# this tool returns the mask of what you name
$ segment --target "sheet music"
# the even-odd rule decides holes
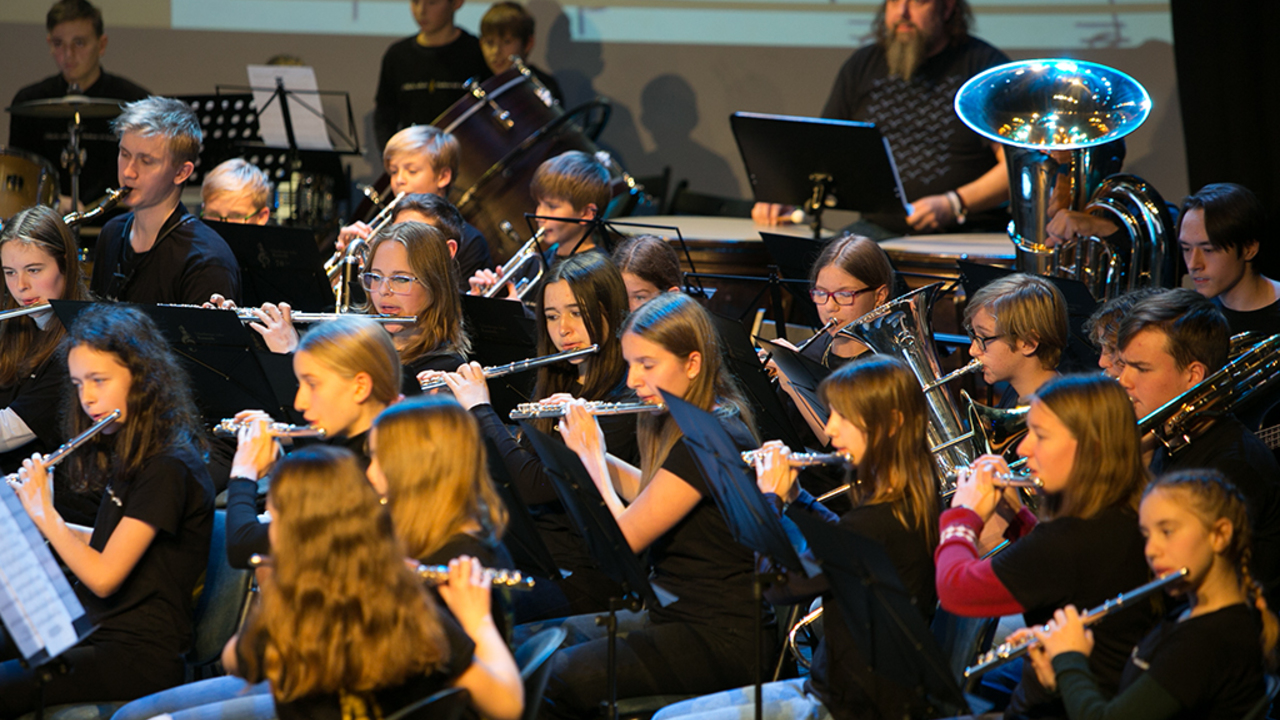
[[[0,489],[0,536],[6,540],[0,544],[0,619],[24,657],[29,659],[43,650],[51,657],[57,656],[77,643],[79,639],[72,623],[84,615],[84,610],[62,573],[39,531],[26,513],[16,493]]]
[[[309,150],[334,150],[323,116],[323,110],[314,69],[310,67],[249,65],[247,69],[249,82],[253,92],[255,106],[259,109],[259,130],[266,146],[285,148],[289,147],[280,99],[270,99],[277,86],[277,79],[282,80],[287,91],[290,115],[297,148]]]

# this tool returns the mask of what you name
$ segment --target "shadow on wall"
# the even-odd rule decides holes
[[[728,161],[691,137],[693,131],[700,121],[695,90],[684,78],[673,74],[665,74],[655,78],[646,85],[641,94],[641,122],[655,142],[655,150],[647,155],[643,166],[636,170],[642,174],[651,175],[660,174],[663,167],[671,166],[673,181],[688,179],[690,188],[735,198],[739,197],[739,185]]]

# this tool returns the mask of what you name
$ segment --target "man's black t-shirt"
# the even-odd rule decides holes
[[[1171,456],[1165,448],[1159,447],[1153,457],[1151,471],[1157,475],[1173,471],[1200,468],[1217,470],[1244,494],[1253,532],[1251,574],[1262,583],[1268,599],[1280,602],[1280,542],[1280,465],[1265,444],[1249,431],[1233,416],[1228,415],[1219,418],[1204,432]]]
[[[1256,332],[1265,337],[1275,334],[1280,333],[1280,300],[1257,310],[1247,311],[1238,311],[1227,308],[1221,301],[1220,297],[1216,297],[1212,300],[1227,320],[1232,334],[1248,332]]]
[[[997,161],[990,142],[968,128],[955,113],[953,103],[958,88],[979,72],[1010,61],[1004,53],[974,36],[948,46],[941,53],[925,60],[908,81],[889,74],[884,47],[877,43],[858,49],[842,67],[821,116],[828,118],[876,123],[890,144],[908,201],[949,191],[973,181],[991,169]],[[979,222],[984,214],[973,214],[971,222]]]
[[[118,185],[117,170],[118,141],[107,119],[84,119],[81,141],[86,156],[81,175],[81,202],[90,203],[105,195],[106,191]],[[60,163],[61,154],[68,142],[67,120],[33,118],[11,113],[9,145],[39,155],[50,161],[60,174],[61,194],[70,196],[70,174]],[[144,99],[150,95],[147,90],[124,78],[102,72],[98,80],[88,88],[82,89],[80,94],[96,98],[112,98],[127,102]],[[69,85],[59,73],[22,89],[13,98],[12,105],[35,100],[59,98],[69,94]]]
[[[80,584],[75,587],[89,618],[99,627],[87,642],[123,640],[134,646],[141,657],[132,660],[140,664],[153,662],[176,668],[181,675],[182,657],[192,642],[193,593],[208,563],[214,509],[212,484],[205,466],[191,446],[168,450],[146,460],[134,478],[124,482],[113,482],[105,491],[89,543],[93,549],[102,552],[122,519],[129,517],[155,528],[156,537],[117,591],[102,599]]]
[[[444,46],[426,47],[419,44],[415,35],[392,44],[383,57],[375,100],[375,133],[380,149],[399,130],[414,124],[429,124],[465,94],[463,83],[472,78],[482,81],[491,76],[477,38],[461,30],[458,38]]]
[[[240,277],[238,262],[226,242],[214,231],[189,213],[180,202],[165,222],[153,247],[145,253],[134,253],[129,240],[134,214],[129,213],[107,222],[97,241],[90,289],[98,298],[143,304],[170,303],[201,305],[215,293],[239,301]]]
[[[675,445],[662,465],[662,469],[674,474],[699,493],[703,498],[686,516],[651,545],[652,583],[676,596],[678,600],[664,607],[649,608],[649,615],[654,624],[679,622],[735,629],[748,634],[755,626],[756,611],[753,596],[754,552],[736,542],[712,496],[683,436]],[[719,418],[739,450],[753,449],[756,444],[745,424],[737,415]]]
[[[1087,519],[1064,517],[1038,524],[1032,531],[992,558],[992,571],[1024,609],[1023,617],[1029,626],[1046,623],[1057,609],[1071,603],[1083,611],[1148,582],[1150,575],[1144,552],[1145,543],[1139,530],[1136,513],[1127,507],[1112,506]],[[1088,661],[1106,695],[1114,696],[1122,668],[1131,649],[1156,621],[1149,603],[1141,603],[1115,613],[1094,628],[1095,647]],[[1056,707],[1061,716],[1060,701],[1052,700],[1037,680],[1031,664],[1027,663],[1010,707],[1019,710],[1035,707],[1038,711]]]
[[[1177,614],[1167,617],[1137,645],[1123,670],[1120,682],[1121,692],[1145,673],[1182,704],[1183,711],[1177,718],[1209,720],[1242,718],[1265,694],[1264,667],[1260,644],[1261,625],[1256,611],[1243,604],[1235,604],[1207,614],[1178,621]]]

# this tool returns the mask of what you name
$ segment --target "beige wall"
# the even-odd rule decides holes
[[[671,165],[674,180],[688,178],[693,189],[710,193],[746,197],[749,187],[726,118],[736,110],[802,115],[817,114],[849,49],[779,48],[572,42],[565,17],[551,0],[532,0],[530,7],[539,20],[539,46],[533,54],[535,63],[556,73],[572,105],[600,92],[614,99],[614,115],[601,140],[619,153],[630,172],[643,177]],[[380,58],[391,38],[381,37],[205,32],[109,25],[110,44],[103,65],[160,94],[212,93],[216,84],[243,85],[246,66],[282,52],[297,55],[315,67],[322,88],[350,91],[362,141],[370,137],[370,120]],[[1129,139],[1127,169],[1150,180],[1172,202],[1188,192],[1172,47],[1160,41],[1129,49],[1072,51],[1071,56],[1115,66],[1137,77],[1154,96],[1152,119]],[[41,24],[0,22],[0,44],[7,56],[0,77],[0,100],[7,102],[20,87],[54,73]],[[1005,47],[1014,59],[1055,54]],[[368,163],[358,158],[352,169],[357,178],[371,174]],[[0,139],[8,139],[8,115],[0,117]]]

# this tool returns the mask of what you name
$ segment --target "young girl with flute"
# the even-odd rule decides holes
[[[1093,631],[1086,630],[1074,604],[1057,611],[1047,629],[1035,627],[1032,632],[1041,645],[1030,656],[1043,685],[1059,690],[1071,720],[1122,718],[1130,720],[1163,720],[1169,718],[1244,718],[1265,695],[1264,670],[1274,667],[1278,626],[1276,617],[1266,607],[1261,588],[1250,573],[1250,529],[1244,497],[1216,471],[1191,470],[1160,477],[1147,487],[1139,512],[1149,566],[1157,576],[1186,567],[1190,573],[1168,593],[1183,601],[1136,646],[1123,668],[1117,694],[1105,693],[1091,671],[1088,659],[1094,646]]]
[[[74,437],[118,409],[120,415],[70,456],[60,470],[76,485],[104,493],[92,528],[68,523],[54,506],[50,471],[40,455],[24,461],[16,490],[31,519],[76,579],[75,592],[97,631],[62,655],[73,670],[39,683],[35,671],[20,666],[16,658],[0,664],[0,717],[17,717],[43,704],[128,700],[183,682],[185,654],[192,642],[193,594],[207,565],[213,518],[213,489],[201,455],[206,443],[186,376],[154,323],[135,309],[117,305],[95,305],[84,310],[69,330],[60,361],[67,365],[65,436]],[[18,657],[7,638],[1,657]]]
[[[573,403],[561,429],[567,446],[578,454],[634,553],[648,550],[653,582],[679,599],[674,603],[618,618],[624,630],[617,644],[617,697],[623,698],[661,694],[714,692],[746,684],[753,676],[757,611],[753,597],[754,553],[734,541],[674,420],[667,413],[645,414],[637,420],[641,461],[639,468],[611,455],[596,419],[579,403]],[[667,293],[648,302],[628,318],[621,330],[622,353],[628,364],[628,384],[643,402],[660,403],[662,389],[716,415],[741,450],[758,447],[749,410],[723,360],[716,332],[706,311],[695,300],[679,293]],[[567,620],[572,646],[555,654],[542,714],[553,717],[591,717],[608,696],[607,639],[591,618]]]
[[[1033,394],[1027,421],[1028,433],[1017,451],[1028,459],[1027,468],[1041,482],[1040,520],[1022,505],[1014,489],[1000,487],[1010,474],[1005,460],[991,455],[980,457],[960,479],[950,508],[941,517],[940,543],[935,555],[937,590],[944,610],[969,617],[995,617],[1021,613],[1029,624],[1045,623],[1056,609],[1069,603],[1091,607],[1146,582],[1148,576],[1136,517],[1137,504],[1147,476],[1141,457],[1136,420],[1131,402],[1117,383],[1102,375],[1064,376],[1046,383]],[[1121,611],[1098,628],[1098,646],[1089,664],[1108,693],[1114,693],[1128,651],[1154,622],[1149,604],[1141,604]],[[1008,712],[1014,714],[1029,712],[1048,716],[1063,714],[1058,700],[1041,687],[1031,666],[1024,666]],[[1006,536],[1014,542],[989,559],[981,559],[976,543],[984,526],[999,509],[1011,520]]]

